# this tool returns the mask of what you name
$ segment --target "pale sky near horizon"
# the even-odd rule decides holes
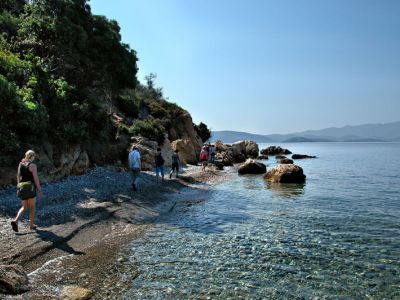
[[[400,0],[334,0],[330,1],[312,0],[253,0],[249,1],[229,0],[91,0],[92,13],[105,16],[118,22],[121,28],[122,40],[138,53],[138,78],[143,82],[144,76],[153,73],[157,74],[156,85],[162,88],[166,97],[189,111],[196,123],[203,121],[213,130],[232,130],[263,134],[299,132],[304,130],[370,123],[385,123],[400,120]]]

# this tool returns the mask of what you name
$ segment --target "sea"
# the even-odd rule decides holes
[[[119,274],[119,283],[115,286],[129,286],[120,299],[400,299],[400,143],[296,143],[279,145],[295,153],[313,155],[318,158],[298,160],[294,163],[302,167],[307,177],[305,184],[269,184],[259,175],[238,175],[236,167],[227,168],[231,178],[200,193],[190,188],[175,197],[176,204],[171,212],[154,221],[154,226],[142,237],[132,242],[125,254],[125,259],[136,271]],[[269,170],[277,165],[273,155],[263,162]],[[260,149],[270,145],[259,144]]]

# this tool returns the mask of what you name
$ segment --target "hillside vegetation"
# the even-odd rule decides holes
[[[164,139],[164,134],[178,138],[171,130],[176,119],[188,113],[177,105],[166,101],[161,88],[155,88],[155,76],[150,74],[145,85],[139,83],[137,79],[137,53],[121,40],[120,28],[117,22],[104,17],[92,14],[87,0],[1,0],[0,5],[0,122],[0,166],[10,166],[15,164],[27,148],[46,143],[59,147],[72,144],[113,143],[120,134],[145,136],[162,143]]]

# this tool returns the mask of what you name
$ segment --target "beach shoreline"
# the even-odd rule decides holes
[[[0,226],[2,251],[0,257],[0,265],[15,264],[21,265],[29,275],[30,291],[18,296],[6,296],[10,299],[51,299],[60,295],[60,286],[75,285],[95,291],[94,299],[106,297],[106,289],[98,289],[112,283],[112,278],[107,278],[107,270],[118,262],[118,253],[136,238],[141,236],[157,217],[173,209],[175,204],[174,197],[186,189],[192,189],[201,195],[213,185],[226,180],[229,176],[227,172],[211,169],[202,173],[200,166],[187,166],[178,179],[166,179],[164,183],[157,182],[153,172],[142,172],[138,184],[139,192],[132,192],[130,185],[131,179],[128,171],[112,167],[98,167],[81,176],[72,176],[60,181],[47,184],[43,187],[44,197],[37,200],[37,223],[40,227],[35,231],[29,231],[27,224],[27,213],[20,225],[20,232],[16,233],[11,230],[10,222],[18,210],[20,203],[15,194],[14,187],[0,191],[1,202],[0,207]],[[57,272],[46,272],[51,263],[58,268]]]

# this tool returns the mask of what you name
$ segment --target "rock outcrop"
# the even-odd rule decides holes
[[[316,158],[316,156],[312,156],[300,154],[293,154],[292,157],[292,159],[305,159],[312,158]]]
[[[187,112],[175,116],[177,117],[171,119],[171,127],[168,132],[168,138],[170,141],[183,140],[188,140],[191,145],[194,152],[193,154],[193,158],[188,160],[187,163],[197,163],[198,159],[201,149],[203,143],[201,139],[194,128],[192,119],[191,115]]]
[[[261,150],[261,154],[266,155],[285,155],[293,153],[287,149],[282,148],[279,146],[271,146],[267,148]]]
[[[176,150],[180,151],[178,153],[182,164],[197,164],[198,160],[198,152],[196,147],[198,146],[197,144],[193,144],[190,139],[179,139],[174,141],[170,144],[174,152]]]
[[[18,265],[0,265],[0,293],[7,294],[20,294],[29,291],[28,278],[22,267]]]
[[[253,159],[247,159],[245,163],[240,166],[238,170],[238,173],[243,175],[244,174],[262,174],[266,172],[266,167],[264,164]]]
[[[272,182],[287,183],[302,183],[304,182],[306,177],[303,172],[302,168],[294,164],[282,164],[278,166],[267,172],[263,177],[265,179]]]
[[[255,142],[251,141],[238,141],[231,145],[227,144],[220,144],[216,145],[217,152],[216,159],[220,160],[226,165],[231,165],[234,163],[240,163],[244,162],[248,158],[257,158],[259,154],[259,147]]]

